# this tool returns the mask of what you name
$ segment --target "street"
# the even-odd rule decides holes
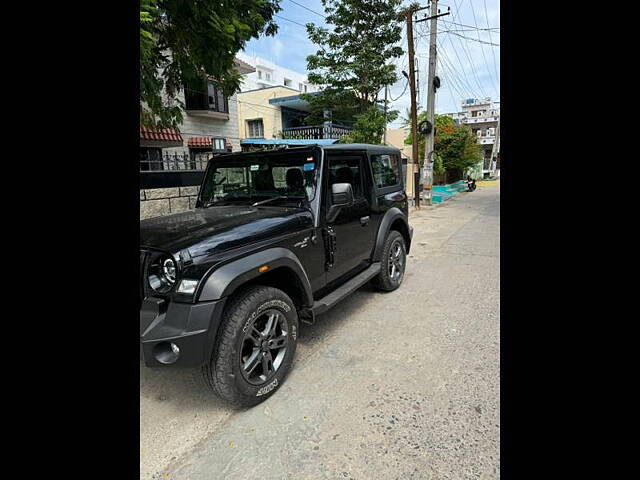
[[[409,220],[415,231],[403,286],[394,292],[382,295],[367,285],[317,319],[315,326],[301,324],[298,348],[290,376],[274,396],[251,410],[233,411],[207,391],[200,381],[198,370],[148,369],[141,365],[140,403],[141,479],[211,480],[218,479],[492,479],[500,478],[500,234],[500,182],[479,182],[476,192],[460,194],[441,205],[412,211]]]

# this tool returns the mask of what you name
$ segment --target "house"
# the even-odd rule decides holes
[[[140,133],[140,171],[171,170],[195,170],[203,169],[211,155],[217,152],[240,151],[237,114],[237,93],[227,98],[212,79],[203,79],[199,85],[185,85],[179,97],[185,106],[183,121],[178,130],[166,129],[159,131],[141,128]],[[236,57],[235,66],[241,74],[248,74],[256,70]]]
[[[236,57],[256,69],[252,72],[244,75],[241,91],[243,92],[278,86],[284,86],[302,93],[310,93],[318,91],[318,87],[309,83],[306,75],[280,66],[264,58],[250,55],[243,52],[239,52]]]
[[[410,135],[411,129],[410,127],[402,127],[404,128],[388,129],[386,131],[386,140],[385,144],[399,149],[402,155],[405,174],[405,189],[408,196],[413,198],[414,194],[414,172],[418,172],[418,169],[416,165],[412,163],[412,145],[408,145],[403,142]]]
[[[240,136],[238,130],[238,104],[237,93],[227,98],[218,87],[214,79],[203,79],[198,85],[185,85],[179,97],[185,106],[182,123],[178,129],[164,129],[154,130],[141,127],[139,148],[140,160],[140,218],[142,219],[184,211],[194,208],[198,192],[208,160],[216,153],[221,153],[240,150]],[[236,57],[235,66],[240,73],[247,74],[254,72],[254,68]]]
[[[353,130],[350,126],[337,122],[327,121],[317,125],[306,125],[306,119],[310,113],[310,106],[308,101],[302,98],[300,93],[293,88],[277,85],[238,93],[238,128],[240,139],[240,144],[243,151],[249,151],[262,148],[275,148],[284,146],[318,144],[331,144],[348,135]]]

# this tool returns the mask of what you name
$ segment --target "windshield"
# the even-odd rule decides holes
[[[234,204],[283,204],[300,206],[304,203],[310,202],[315,197],[318,172],[317,154],[310,150],[289,152],[259,152],[247,155],[232,155],[213,158],[204,183],[201,196],[202,206]]]

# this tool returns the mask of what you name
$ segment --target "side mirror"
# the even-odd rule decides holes
[[[327,214],[327,222],[332,223],[337,217],[342,207],[347,207],[353,205],[354,201],[352,186],[348,183],[337,183],[332,185],[332,204]]]
[[[352,205],[354,201],[353,194],[352,185],[348,183],[336,183],[332,185],[332,206],[340,207]]]

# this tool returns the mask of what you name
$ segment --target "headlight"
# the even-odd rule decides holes
[[[194,294],[198,284],[198,280],[182,279],[177,289],[177,293],[189,295],[193,295]]]
[[[153,260],[148,270],[148,281],[151,288],[155,291],[161,293],[167,293],[173,288],[176,282],[178,274],[178,267],[176,261],[171,257],[167,255],[162,255]]]

